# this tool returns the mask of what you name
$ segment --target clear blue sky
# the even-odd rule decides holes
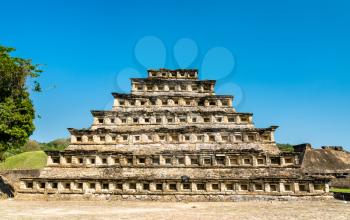
[[[328,145],[342,145],[350,149],[350,100],[350,2],[345,0],[325,1],[321,0],[309,1],[302,0],[284,1],[277,0],[215,1],[96,1],[10,1],[0,0],[0,44],[17,48],[15,55],[33,59],[34,63],[45,64],[43,73],[40,79],[44,92],[39,94],[31,94],[37,111],[42,117],[35,122],[37,129],[32,138],[41,141],[48,141],[56,138],[68,136],[67,127],[83,128],[90,126],[92,120],[90,109],[107,109],[111,107],[112,99],[111,92],[121,90],[118,86],[118,73],[128,67],[133,68],[145,76],[145,68],[135,59],[134,50],[136,43],[145,36],[154,36],[164,42],[167,54],[165,64],[169,68],[177,68],[172,51],[177,40],[184,38],[192,39],[198,46],[199,55],[190,66],[201,68],[205,54],[211,47],[223,47],[231,51],[235,59],[234,72],[219,80],[218,85],[231,81],[241,89],[241,102],[236,109],[245,112],[253,112],[256,127],[279,125],[276,135],[277,142],[297,144],[307,141],[315,146]],[[218,78],[214,71],[202,76],[206,78]],[[235,93],[227,86],[222,91],[228,93]]]

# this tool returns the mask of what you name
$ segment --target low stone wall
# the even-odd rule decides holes
[[[40,174],[40,170],[1,170],[0,173],[0,194],[6,195],[7,197],[11,197],[15,196],[20,187],[20,179],[23,178],[31,178],[38,177]]]
[[[52,195],[44,194],[18,194],[15,199],[22,200],[48,200],[52,201],[59,200],[92,200],[99,201],[103,200],[118,201],[150,201],[173,202],[232,202],[255,201],[284,201],[307,200],[325,200],[334,199],[331,193],[320,196],[281,196],[259,195],[111,195],[89,194],[50,194]]]
[[[330,186],[332,187],[339,188],[350,188],[350,177],[346,177],[348,178],[340,178],[334,179],[330,182]]]

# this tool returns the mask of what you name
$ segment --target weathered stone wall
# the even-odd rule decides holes
[[[37,170],[1,170],[0,173],[0,191],[1,191],[11,197],[15,195],[20,188],[21,181],[19,180],[22,178],[34,178],[39,177],[41,171]]]
[[[305,173],[314,174],[320,174],[343,175],[350,175],[350,153],[346,151],[338,149],[327,148],[323,149],[306,149],[302,165],[302,168]]]
[[[112,111],[91,111],[94,118],[92,126],[87,129],[68,129],[71,134],[71,145],[63,152],[48,152],[48,166],[35,175],[21,176],[19,186],[21,195],[33,196],[37,194],[48,197],[67,198],[107,198],[132,200],[199,201],[234,201],[247,199],[249,195],[252,199],[291,198],[305,196],[329,196],[329,178],[321,175],[305,175],[300,168],[300,161],[304,155],[304,151],[288,152],[281,152],[275,144],[274,133],[278,126],[271,126],[267,128],[254,128],[252,113],[237,113],[232,105],[233,95],[215,95],[215,81],[198,80],[198,70],[170,70],[162,69],[157,71],[150,70],[148,79],[132,79],[132,94],[112,93],[114,100]]]
[[[346,178],[338,178],[334,179],[330,182],[330,186],[332,187],[341,188],[349,188],[350,190],[350,176]]]
[[[310,201],[315,200],[326,200],[333,199],[333,196],[331,194],[327,194],[320,196],[315,195],[309,196],[289,196],[257,195],[117,195],[85,194],[53,194],[49,195],[41,194],[22,194],[17,196],[17,199],[32,200],[101,200],[124,201],[150,201],[173,202],[233,202],[256,201],[287,201],[306,200]]]
[[[0,199],[4,197],[13,197],[14,195],[14,190],[12,186],[8,183],[4,177],[0,176]]]

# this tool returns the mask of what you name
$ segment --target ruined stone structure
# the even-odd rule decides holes
[[[48,158],[47,167],[36,177],[22,178],[19,194],[38,194],[75,196],[90,195],[97,196],[106,195],[124,199],[134,198],[151,199],[173,198],[179,200],[233,200],[238,196],[320,196],[327,195],[329,191],[327,175],[306,174],[301,167],[307,149],[307,145],[297,146],[294,152],[281,152],[276,145],[274,135],[277,125],[266,128],[256,128],[253,123],[253,115],[249,113],[239,113],[232,107],[233,97],[229,95],[214,95],[215,80],[199,80],[197,70],[189,69],[171,70],[148,70],[148,78],[132,78],[132,94],[113,93],[114,102],[112,111],[92,111],[93,123],[89,129],[69,129],[71,136],[71,145],[63,152],[47,152]]]

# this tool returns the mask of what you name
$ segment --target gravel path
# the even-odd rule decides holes
[[[0,219],[82,219],[86,220],[91,219],[156,219],[160,220],[167,219],[179,219],[183,220],[188,219],[194,220],[199,219],[288,219],[350,219],[350,203],[335,200],[321,201],[297,201],[281,202],[277,201],[269,202],[238,202],[234,203],[226,202],[190,203],[143,202],[139,201],[134,202],[124,201],[122,202],[114,201],[31,201],[0,200]]]

